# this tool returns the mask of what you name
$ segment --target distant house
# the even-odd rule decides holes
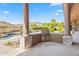
[[[0,36],[4,36],[4,35],[5,31],[4,33],[1,29],[0,32]]]

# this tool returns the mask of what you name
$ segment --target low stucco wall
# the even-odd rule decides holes
[[[32,46],[41,42],[41,33],[39,32],[37,33],[30,33],[30,34],[32,37]]]
[[[63,33],[50,33],[50,41],[61,43],[63,43]]]

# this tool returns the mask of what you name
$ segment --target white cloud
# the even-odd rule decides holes
[[[35,10],[39,10],[39,8],[35,8]]]
[[[57,12],[63,12],[63,10],[57,10]]]
[[[3,11],[3,14],[10,14],[10,11]]]
[[[51,3],[50,6],[54,6],[63,5],[61,3]]]
[[[56,16],[60,14],[58,13],[55,14]]]
[[[57,10],[55,14],[57,16],[64,11],[62,10]]]

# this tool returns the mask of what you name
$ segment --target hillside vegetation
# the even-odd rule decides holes
[[[31,22],[29,25],[30,29],[29,27],[30,32],[38,32],[42,30],[43,29],[49,29],[51,33],[52,32],[64,32],[64,23],[62,22],[57,22],[56,19],[53,19],[49,22],[51,23],[45,23],[35,22]],[[10,34],[14,32],[17,32],[22,34],[23,30],[23,25],[21,24],[12,24],[4,21],[0,21],[0,37],[5,35],[6,34]]]

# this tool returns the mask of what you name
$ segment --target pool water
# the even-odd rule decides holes
[[[10,35],[6,36],[2,38],[0,38],[0,40],[7,40],[11,38],[12,37],[17,36],[19,35]]]

